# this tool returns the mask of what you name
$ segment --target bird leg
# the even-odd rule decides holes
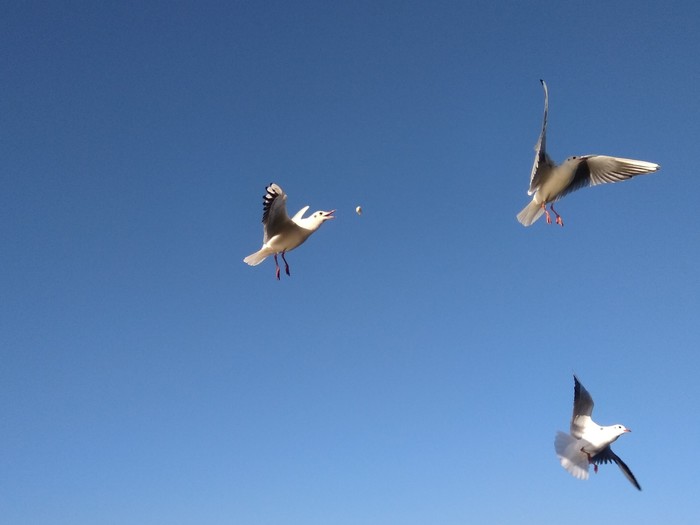
[[[556,223],[563,227],[564,226],[563,221],[561,217],[556,211],[553,206],[553,203],[551,203],[550,206],[551,211],[556,215]]]
[[[276,267],[276,276],[277,280],[280,280],[280,268],[278,262],[277,255],[275,252],[274,257],[274,259]]]
[[[587,456],[589,464],[593,464],[594,471],[597,475],[598,471],[598,465],[593,462],[590,453],[589,453],[583,449],[585,448],[583,446],[580,450]]]
[[[285,256],[285,252],[284,251],[280,253],[285,264],[285,271],[288,276],[290,276],[290,271],[289,266],[286,260]]]
[[[544,201],[541,206],[541,207],[544,211],[544,212],[546,219],[547,224],[551,224],[551,218],[549,213],[546,208],[546,204]]]

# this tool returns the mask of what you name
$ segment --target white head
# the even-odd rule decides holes
[[[611,442],[615,440],[625,433],[631,432],[631,430],[620,424],[616,424],[604,428],[606,429],[612,438]]]
[[[332,210],[330,211],[317,211],[308,217],[297,219],[295,222],[301,227],[313,231],[317,230],[326,220],[332,219],[336,218],[332,214],[337,210]]]

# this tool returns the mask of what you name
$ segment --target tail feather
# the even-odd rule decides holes
[[[560,461],[561,466],[569,472],[573,476],[579,479],[588,479],[589,473],[589,463],[587,455],[580,451],[581,445],[577,439],[568,434],[558,431],[555,440],[555,449]]]
[[[517,216],[517,220],[526,227],[531,225],[541,217],[544,212],[544,210],[541,203],[536,203],[533,199]]]
[[[252,266],[256,266],[262,262],[270,255],[274,254],[269,248],[263,247],[258,251],[244,258],[243,261],[247,264]]]

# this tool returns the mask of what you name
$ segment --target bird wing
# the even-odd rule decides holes
[[[544,80],[540,80],[544,89],[545,98],[543,123],[541,133],[535,147],[535,157],[532,169],[529,189],[528,190],[528,195],[534,194],[541,185],[544,179],[549,172],[553,164],[546,152],[546,131],[548,111],[548,91],[547,86]]]
[[[263,216],[262,220],[264,227],[264,236],[263,243],[265,243],[285,228],[291,221],[287,213],[286,206],[286,202],[287,196],[279,185],[272,183],[266,188],[266,193],[263,198]]]
[[[591,422],[591,416],[594,405],[593,399],[590,394],[580,382],[574,374],[575,385],[574,394],[574,404],[570,431],[572,436],[580,439],[583,435],[586,425]]]
[[[296,223],[300,220],[309,208],[311,206],[307,205],[301,209],[293,216],[291,220]]]
[[[661,167],[657,164],[638,160],[599,155],[586,155],[578,158],[578,163],[572,181],[560,197],[579,189],[585,187],[608,183],[624,181],[637,175],[655,172]]]
[[[641,487],[633,474],[629,468],[612,450],[609,446],[591,458],[591,462],[595,464],[602,464],[613,463],[617,464],[620,469],[626,477],[637,489],[641,491]]]

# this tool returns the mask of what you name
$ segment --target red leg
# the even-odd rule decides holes
[[[547,223],[547,224],[551,224],[551,218],[549,213],[546,208],[546,203],[543,202],[541,206],[541,207],[544,211]]]
[[[591,455],[587,452],[585,451],[583,447],[580,450],[587,456],[589,464],[593,464],[594,471],[597,475],[598,471],[598,465],[593,463],[592,460]]]
[[[277,254],[275,252],[274,257],[274,259],[276,267],[276,276],[277,280],[280,280],[280,268],[278,264]]]
[[[556,215],[556,223],[563,227],[563,221],[561,217],[556,211],[553,206],[553,203],[551,203],[550,206],[551,211]]]
[[[285,256],[285,252],[283,251],[281,254],[283,260],[285,264],[285,271],[288,276],[290,276],[290,271],[289,266],[286,260]]]

